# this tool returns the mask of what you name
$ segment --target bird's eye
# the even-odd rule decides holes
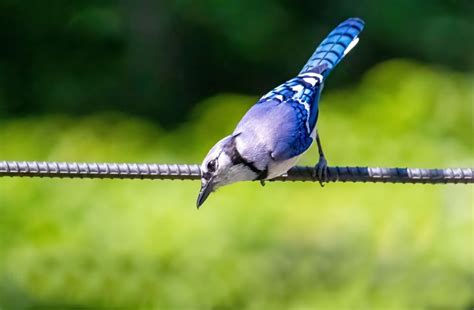
[[[216,160],[212,160],[208,162],[207,167],[208,171],[211,172],[215,172],[216,170]]]

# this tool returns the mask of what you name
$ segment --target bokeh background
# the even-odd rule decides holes
[[[241,116],[264,93],[296,74],[325,35],[346,17],[359,16],[367,22],[359,44],[333,72],[326,85],[321,104],[320,133],[330,165],[356,165],[438,167],[473,166],[474,42],[474,2],[457,0],[343,1],[196,1],[114,0],[22,1],[0,0],[0,160],[116,161],[175,163],[198,163],[217,140],[231,131]],[[269,183],[265,187],[249,182],[226,187],[213,194],[199,212],[194,208],[199,182],[153,181],[12,179],[0,179],[0,308],[110,308],[207,309],[471,309],[474,305],[473,236],[474,224],[472,187],[465,185],[430,186],[426,185],[343,184]],[[313,165],[318,157],[313,148],[301,163]]]

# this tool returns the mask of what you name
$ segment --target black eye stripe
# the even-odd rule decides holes
[[[268,168],[265,168],[265,170],[261,170],[256,167],[254,163],[246,159],[241,155],[237,149],[236,144],[235,137],[239,136],[237,134],[232,140],[232,142],[226,147],[225,151],[231,159],[233,165],[243,164],[244,165],[256,174],[257,174],[257,176],[256,180],[261,180],[265,179],[268,175]]]

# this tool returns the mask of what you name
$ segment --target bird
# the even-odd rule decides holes
[[[326,78],[335,67],[359,41],[359,35],[365,26],[365,22],[361,18],[353,17],[344,21],[331,31],[316,49],[298,75],[275,88],[266,94],[252,106],[242,118],[233,132],[216,143],[210,150],[204,159],[201,166],[201,187],[197,200],[198,210],[211,193],[220,187],[241,181],[258,180],[264,185],[265,180],[269,180],[285,173],[296,164],[299,158],[307,151],[315,140],[317,144],[319,153],[319,160],[315,167],[314,178],[318,178],[322,187],[328,176],[327,161],[324,154],[316,124],[319,116],[319,102]]]

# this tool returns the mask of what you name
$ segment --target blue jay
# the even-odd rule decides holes
[[[197,201],[198,208],[202,205],[211,192],[222,186],[240,181],[253,180],[260,180],[263,186],[265,180],[275,178],[285,173],[296,164],[301,156],[311,145],[315,139],[319,150],[319,161],[315,168],[315,173],[322,186],[327,177],[327,164],[316,128],[316,124],[318,117],[320,95],[326,78],[332,70],[357,43],[359,34],[363,29],[365,22],[358,18],[350,18],[340,24],[322,41],[301,71],[299,75],[277,87],[262,97],[243,117],[232,134],[222,139],[213,146],[205,158],[201,166],[202,175],[201,182],[201,188]]]

